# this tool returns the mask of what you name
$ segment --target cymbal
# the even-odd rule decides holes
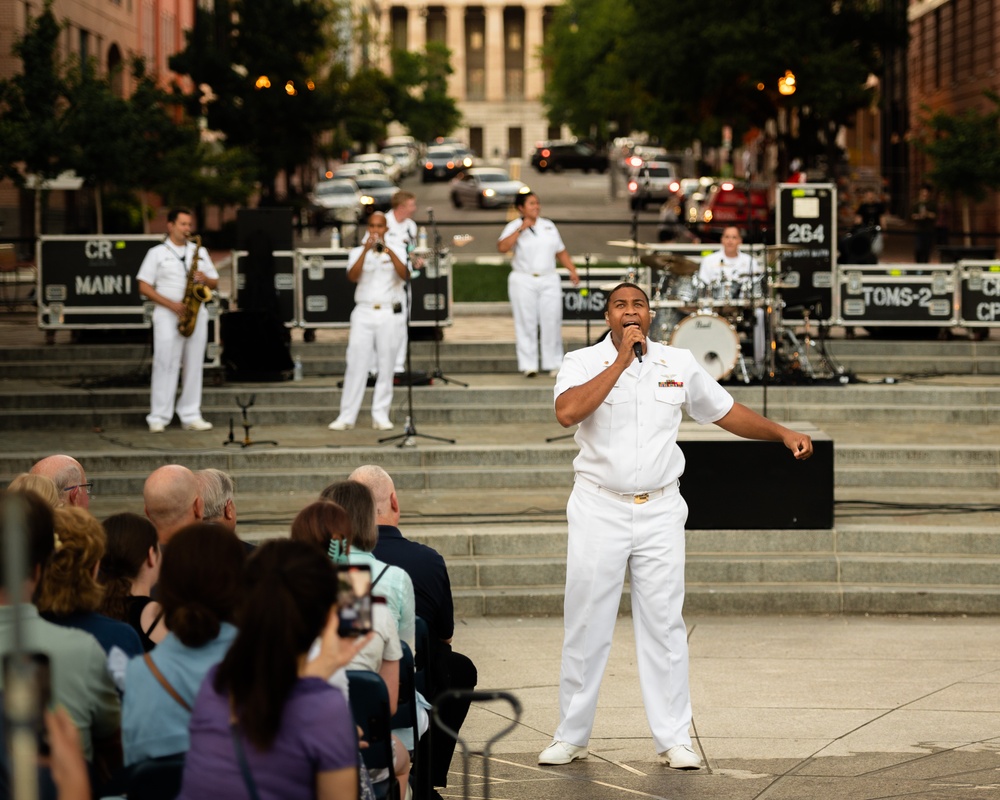
[[[637,249],[650,250],[655,249],[655,246],[635,241],[636,240],[611,240],[606,243],[611,246],[622,247],[633,249]]]
[[[697,272],[699,268],[699,264],[684,257],[675,254],[658,252],[644,255],[639,257],[640,263],[659,271],[667,271],[679,276],[689,276]]]

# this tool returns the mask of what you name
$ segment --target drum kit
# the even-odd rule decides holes
[[[805,320],[805,336],[802,340],[782,320],[783,303],[780,290],[794,283],[779,270],[781,253],[799,249],[796,245],[772,245],[755,248],[751,254],[766,265],[758,273],[730,275],[708,283],[699,276],[700,262],[677,253],[663,251],[658,246],[629,241],[609,241],[609,245],[647,251],[638,257],[638,263],[650,269],[650,306],[654,315],[649,337],[665,344],[690,350],[707,372],[721,382],[734,374],[744,382],[791,377],[791,373],[810,379],[820,378],[808,356],[814,342],[810,339],[808,313]],[[638,283],[636,265],[632,265],[623,280]],[[752,352],[752,359],[744,358],[744,349]]]

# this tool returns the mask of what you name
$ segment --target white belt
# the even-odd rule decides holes
[[[592,492],[624,503],[635,504],[643,504],[649,501],[660,497],[677,488],[678,482],[674,481],[666,486],[658,489],[645,492],[633,493],[625,493],[614,491],[596,484],[576,474],[575,482]]]

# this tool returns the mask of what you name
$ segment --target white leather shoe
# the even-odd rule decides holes
[[[165,433],[165,425],[161,423],[155,422],[157,423],[149,423],[148,428],[150,433],[156,434]]]
[[[354,428],[354,423],[347,423],[342,421],[338,418],[339,419],[335,420],[328,425],[328,429],[334,431],[342,431],[349,430]]]
[[[372,424],[372,428],[376,430],[383,431],[394,430],[394,425],[392,422],[387,420],[383,421],[377,421],[373,420]]]
[[[537,376],[537,370],[525,370],[523,373],[524,377],[529,378],[533,378]]]
[[[201,418],[198,418],[182,425],[183,430],[190,431],[207,431],[213,429],[213,424]]]
[[[701,769],[702,765],[702,760],[689,745],[676,745],[660,755],[661,762],[674,769],[685,770]]]
[[[543,750],[539,756],[538,761],[538,765],[561,765],[568,764],[575,760],[586,758],[590,755],[586,746],[576,746],[563,741],[554,740],[548,747]]]

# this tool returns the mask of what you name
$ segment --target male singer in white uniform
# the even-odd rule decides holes
[[[685,462],[676,440],[683,409],[700,424],[712,423],[742,437],[783,442],[799,460],[812,455],[811,437],[786,429],[736,402],[697,362],[688,350],[663,345],[647,338],[651,319],[648,297],[637,285],[621,284],[610,293],[605,314],[611,334],[594,345],[567,354],[554,386],[556,418],[564,427],[579,425],[575,438],[581,449],[573,464],[577,476],[567,509],[569,527],[562,658],[559,695],[560,721],[552,743],[539,755],[539,764],[564,764],[587,756],[600,685],[610,649],[626,567],[630,569],[633,623],[642,696],[657,752],[671,768],[698,769],[702,761],[692,748],[689,728],[692,717],[688,677],[688,651],[683,618],[686,504],[677,487]]]
[[[731,297],[736,298],[751,299],[755,292],[763,302],[763,292],[766,288],[763,281],[763,272],[756,259],[740,250],[743,240],[737,227],[726,227],[721,237],[722,249],[703,258],[699,266],[698,278],[703,285],[709,286],[727,283],[731,284]],[[761,301],[754,310],[753,348],[754,352],[754,362],[759,373],[763,370],[765,354],[765,310]],[[744,287],[752,287],[744,292]]]
[[[183,366],[183,382],[180,397],[176,401],[176,411],[184,430],[211,430],[213,425],[202,418],[201,411],[203,368],[208,332],[208,315],[205,307],[200,307],[193,333],[186,338],[178,330],[178,321],[185,308],[183,301],[197,246],[189,240],[192,230],[192,214],[186,209],[171,209],[167,219],[167,239],[150,249],[144,258],[137,276],[140,295],[155,304],[152,317],[153,335],[153,354],[151,388],[151,409],[146,418],[150,433],[162,433],[173,419],[179,376]],[[215,289],[220,278],[206,250],[203,246],[197,253],[194,281]]]
[[[351,315],[349,340],[346,353],[347,364],[338,418],[329,424],[329,430],[340,431],[354,428],[365,392],[371,350],[376,350],[378,372],[372,400],[372,426],[377,430],[391,430],[393,426],[389,416],[393,393],[393,369],[399,332],[398,319],[403,313],[405,298],[405,284],[409,274],[406,253],[385,242],[387,228],[385,214],[376,211],[369,217],[367,235],[363,245],[353,248],[349,253],[347,279],[357,284],[354,297],[355,305]]]
[[[514,251],[508,281],[508,293],[514,321],[518,369],[527,377],[534,377],[540,369],[555,375],[563,356],[561,333],[563,299],[560,278],[556,270],[556,261],[568,270],[573,286],[580,284],[578,273],[553,222],[540,216],[540,203],[533,193],[517,195],[514,202],[521,216],[505,225],[498,241],[498,251],[505,254]]]

